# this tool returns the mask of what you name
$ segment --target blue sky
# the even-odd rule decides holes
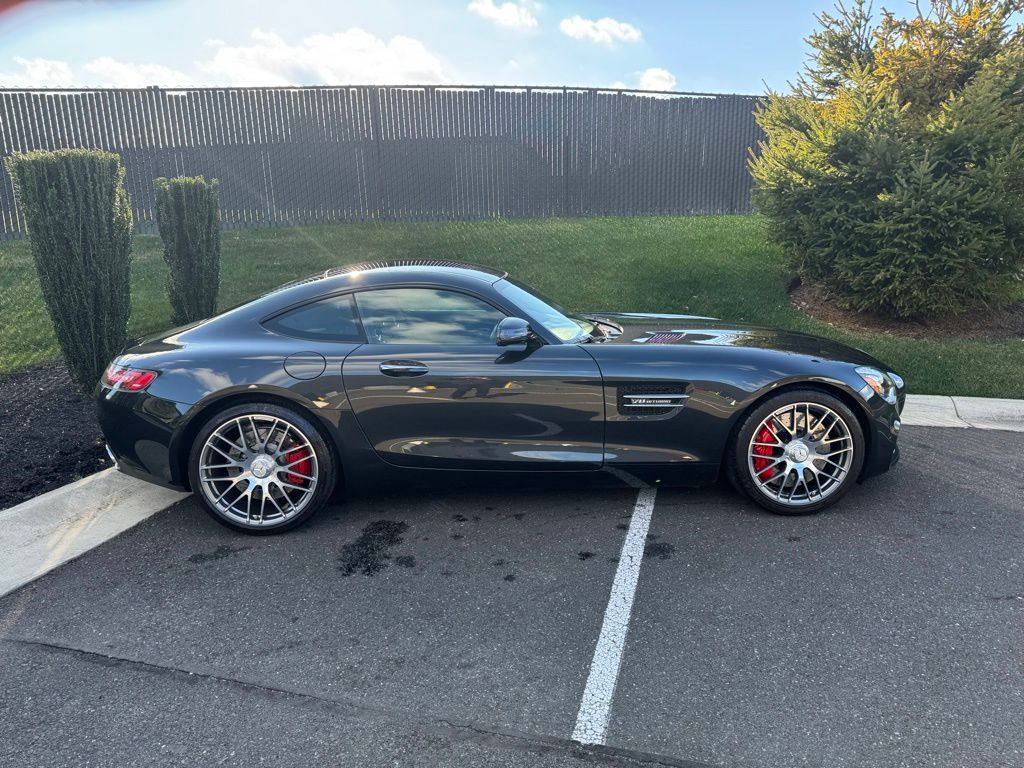
[[[567,0],[377,0],[362,2],[331,0],[29,0],[0,16],[0,86],[276,85],[394,83],[511,84],[637,87],[696,91],[762,93],[765,85],[781,89],[799,70],[806,54],[803,38],[814,28],[813,14],[829,6],[828,0],[743,1],[639,0],[626,2]]]

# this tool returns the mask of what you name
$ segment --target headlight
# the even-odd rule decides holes
[[[859,367],[855,369],[857,373],[866,383],[866,387],[861,390],[861,394],[868,400],[872,392],[882,398],[888,403],[895,404],[897,399],[897,385],[889,375],[875,368],[869,367]]]
[[[899,390],[903,390],[905,386],[905,383],[903,378],[894,372],[890,371],[887,374],[894,383],[898,391]]]

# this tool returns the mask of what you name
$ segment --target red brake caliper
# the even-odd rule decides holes
[[[774,448],[770,445],[755,445],[752,450],[759,456],[753,459],[753,463],[755,472],[761,480],[767,480],[773,477],[776,471],[774,466],[769,466],[773,463],[770,458]],[[778,441],[775,436],[765,425],[757,434],[755,438],[755,442],[760,443],[774,443]]]
[[[312,464],[311,457],[307,449],[302,448],[287,452],[285,459],[285,464],[290,466],[294,462],[299,462],[290,467],[291,471],[286,474],[286,481],[292,484],[299,485],[305,485],[307,480],[299,475],[311,476],[312,468]]]

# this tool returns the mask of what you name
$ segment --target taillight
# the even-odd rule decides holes
[[[105,371],[102,378],[103,385],[117,390],[134,392],[143,390],[157,377],[157,372],[135,369],[111,364]]]

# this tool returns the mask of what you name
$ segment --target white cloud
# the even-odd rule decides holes
[[[523,30],[532,29],[538,27],[538,21],[531,9],[531,5],[524,2],[504,2],[499,5],[493,0],[472,0],[467,6],[467,10],[483,18],[512,29]]]
[[[666,91],[670,91],[674,89],[677,81],[675,76],[666,69],[654,67],[655,68],[649,68],[639,73],[638,86],[639,90]]]
[[[421,84],[445,83],[449,80],[439,57],[414,38],[397,35],[387,42],[357,27],[344,31],[307,37],[298,44],[290,45],[278,35],[257,29],[252,31],[252,44],[239,46],[226,45],[218,41],[208,41],[214,50],[213,58],[200,66],[218,84],[248,86],[270,86],[314,84]]]
[[[609,90],[631,90],[670,91],[674,89],[677,83],[676,77],[666,69],[654,67],[634,73],[634,80],[632,85],[620,80],[612,82],[608,87]]]
[[[86,84],[102,87],[131,88],[139,88],[155,85],[169,87],[186,87],[194,84],[190,76],[171,68],[156,64],[141,64],[118,61],[110,57],[100,57],[88,63],[83,67],[89,76],[83,79]]]
[[[10,73],[4,72],[0,74],[0,86],[19,88],[67,87],[73,85],[73,78],[71,66],[65,61],[38,58],[28,59],[21,57],[15,57],[14,61],[20,71]]]
[[[188,76],[178,71],[161,65],[121,62],[109,57],[101,57],[89,62],[82,67],[83,72],[76,72],[68,62],[41,58],[31,59],[15,57],[14,61],[21,70],[12,74],[0,72],[0,85],[7,87],[42,88],[53,87],[112,87],[135,88],[153,85],[180,87],[192,84]]]
[[[609,17],[593,20],[576,15],[562,20],[558,26],[562,33],[572,38],[611,46],[617,43],[634,43],[640,41],[642,35],[640,30],[628,23],[619,21]]]
[[[199,79],[164,65],[120,61],[110,57],[100,57],[74,69],[67,61],[15,57],[16,71],[0,73],[0,86],[37,88],[52,87],[116,87],[133,88],[149,86],[182,87],[199,84],[247,86],[277,86],[317,84],[442,84],[450,80],[439,57],[414,38],[398,35],[386,41],[355,27],[340,32],[310,36],[293,45],[277,35],[257,29],[253,30],[249,44],[233,46],[221,40],[208,40],[209,57],[195,64],[202,74]]]

